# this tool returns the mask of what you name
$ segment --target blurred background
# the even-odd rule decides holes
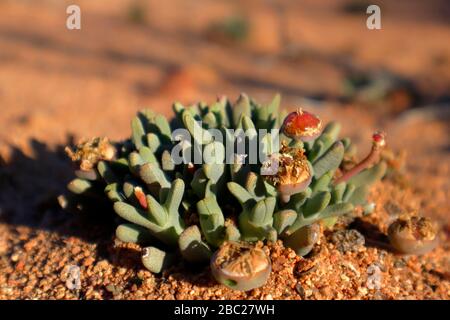
[[[386,130],[391,148],[408,153],[407,166],[412,175],[411,184],[433,197],[433,208],[447,216],[449,188],[450,20],[450,2],[445,0],[417,0],[375,1],[381,10],[381,30],[367,30],[367,6],[375,2],[363,0],[258,0],[197,0],[193,1],[119,0],[100,1],[84,0],[0,0],[0,182],[3,213],[18,210],[18,203],[25,202],[35,207],[41,204],[43,195],[53,199],[61,190],[70,173],[70,166],[60,147],[82,137],[105,136],[118,140],[128,136],[131,117],[141,108],[150,107],[167,115],[172,115],[171,102],[193,103],[201,100],[210,103],[223,93],[234,100],[240,92],[245,92],[260,102],[268,102],[276,92],[282,93],[282,106],[292,109],[299,107],[314,111],[326,120],[335,119],[343,122],[344,132],[361,145],[362,155],[369,147],[370,133],[376,129]],[[68,30],[66,7],[76,3],[81,9],[81,30]]]
[[[31,137],[54,143],[65,143],[65,133],[80,135],[105,135],[122,139],[128,132],[129,119],[142,106],[153,107],[169,116],[173,100],[186,104],[199,101],[213,102],[218,94],[226,94],[233,100],[242,91],[263,102],[269,101],[276,92],[282,93],[285,107],[334,104],[353,107],[374,116],[379,114],[394,116],[410,108],[450,102],[450,3],[444,0],[424,1],[417,0],[377,1],[381,9],[382,30],[368,30],[366,26],[366,8],[372,2],[363,0],[298,1],[278,0],[239,1],[235,0],[156,1],[136,0],[85,1],[41,0],[0,0],[0,13],[0,142],[22,145]],[[66,25],[66,9],[72,3],[81,7],[81,30],[67,30]]]

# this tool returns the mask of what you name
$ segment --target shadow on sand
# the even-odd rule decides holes
[[[97,242],[98,239],[111,238],[114,230],[114,215],[111,210],[111,219],[95,219],[96,212],[92,212],[89,216],[75,215],[61,209],[56,198],[66,190],[66,185],[73,177],[73,171],[70,161],[65,154],[62,146],[58,146],[52,149],[44,143],[36,140],[31,140],[29,144],[31,149],[29,156],[17,147],[11,147],[11,155],[7,161],[1,159],[0,166],[0,221],[11,225],[28,227],[57,233],[63,237],[75,236],[89,242]],[[68,137],[68,146],[73,144],[73,137]]]
[[[61,209],[57,197],[65,192],[67,183],[74,177],[72,165],[65,153],[63,145],[51,148],[45,143],[35,140],[30,140],[31,155],[25,154],[22,150],[16,147],[11,147],[11,155],[7,161],[0,157],[0,222],[8,225],[12,228],[25,226],[37,231],[42,230],[57,234],[62,239],[70,237],[77,237],[87,242],[96,244],[95,256],[97,261],[105,259],[115,266],[136,270],[144,269],[141,262],[141,251],[135,248],[114,245],[114,233],[118,218],[111,208],[111,212],[91,212],[76,214]],[[172,266],[170,272],[175,279],[191,282],[208,284],[212,283],[210,277],[206,276],[209,272],[208,266],[187,266],[181,261]],[[165,274],[154,275],[158,281],[167,281]],[[73,138],[69,136],[67,145],[73,145]],[[108,290],[103,293],[108,298]],[[135,279],[138,285],[139,279]],[[131,280],[130,285],[135,284]]]

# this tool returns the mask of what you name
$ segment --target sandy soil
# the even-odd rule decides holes
[[[449,7],[445,1],[381,1],[383,31],[366,30],[364,13],[351,13],[347,5],[365,3],[361,1],[280,1],[277,7],[272,2],[248,1],[241,5],[238,1],[107,1],[77,1],[82,9],[82,30],[70,31],[65,28],[65,10],[70,1],[2,1],[0,7],[0,299],[7,299],[320,299],[450,299],[450,254],[449,185],[450,141],[449,137],[450,47]],[[140,266],[138,246],[122,244],[113,238],[114,222],[93,211],[91,217],[77,217],[59,209],[56,199],[72,176],[71,165],[62,151],[63,146],[82,137],[103,136],[118,139],[128,136],[130,119],[144,105],[170,116],[172,102],[213,101],[219,93],[235,98],[242,90],[261,101],[268,101],[275,92],[282,92],[282,105],[292,109],[300,105],[317,113],[325,120],[335,119],[343,123],[343,134],[352,137],[359,144],[361,156],[368,150],[370,133],[376,129],[386,130],[391,149],[406,153],[405,172],[376,185],[370,197],[377,205],[373,214],[361,217],[349,225],[366,236],[366,245],[344,250],[333,242],[333,232],[327,232],[311,256],[300,259],[279,244],[269,246],[275,269],[265,287],[245,293],[231,291],[213,282],[207,268],[192,270],[189,266],[177,265],[161,275],[154,276]],[[421,257],[397,255],[382,246],[371,244],[371,239],[378,239],[394,216],[407,212],[429,216],[439,222],[441,243],[438,249]],[[346,97],[343,84],[350,75],[363,74],[375,79],[382,69],[398,84],[387,98],[372,100],[363,94]],[[251,31],[241,44],[212,40],[206,31],[211,24],[231,15],[242,15],[248,19]],[[81,290],[70,290],[65,283],[71,266],[81,267]],[[142,6],[143,19],[136,21],[129,12],[136,3]]]

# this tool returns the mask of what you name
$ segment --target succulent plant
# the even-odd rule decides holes
[[[420,255],[432,250],[437,246],[438,242],[437,229],[432,220],[426,217],[421,217],[414,216],[410,217],[403,217],[396,220],[388,227],[388,237],[391,244],[399,253],[412,254]]]
[[[154,272],[160,272],[180,257],[191,263],[211,262],[212,271],[217,280],[232,288],[244,290],[262,285],[270,272],[270,262],[263,250],[252,248],[250,244],[262,241],[274,241],[280,239],[300,255],[305,255],[312,249],[320,234],[320,222],[329,227],[334,224],[338,216],[351,213],[356,205],[365,205],[370,185],[384,176],[387,164],[378,161],[380,148],[384,147],[384,135],[375,133],[371,154],[360,163],[353,163],[355,147],[348,138],[339,138],[340,124],[332,122],[324,126],[317,116],[302,110],[289,114],[279,110],[280,98],[279,94],[268,104],[260,105],[242,93],[234,105],[224,96],[210,106],[200,103],[185,107],[178,103],[173,104],[175,116],[169,121],[163,116],[147,109],[140,112],[131,122],[132,132],[130,139],[112,144],[105,138],[84,142],[68,152],[77,165],[75,173],[77,177],[68,185],[73,194],[60,198],[60,203],[75,210],[90,209],[107,198],[112,204],[110,208],[124,221],[117,227],[116,235],[121,241],[138,243],[144,246],[142,260],[145,267]],[[267,156],[262,160],[252,161],[253,154],[244,154],[232,141],[233,159],[228,159],[224,152],[230,137],[229,129],[243,130],[247,133],[242,140],[246,146],[259,140],[258,151]],[[251,266],[244,274],[231,267],[237,263]],[[223,253],[233,251],[232,261],[223,258]],[[207,154],[212,161],[192,161]],[[186,129],[189,135],[185,140],[178,129]],[[225,141],[216,138],[217,131],[225,137]],[[274,138],[278,138],[282,148],[277,148]],[[175,161],[174,155],[178,155],[183,161]]]
[[[265,284],[271,272],[271,261],[260,246],[252,246],[248,244],[232,241],[228,241],[223,243],[219,249],[213,255],[210,265],[213,276],[220,282],[236,290],[246,291],[255,288],[259,287]]]

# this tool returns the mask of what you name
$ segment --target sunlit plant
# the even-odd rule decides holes
[[[88,208],[106,199],[111,202],[111,209],[122,219],[116,230],[116,237],[125,242],[140,243],[143,247],[142,264],[151,271],[157,273],[174,264],[179,257],[188,262],[198,264],[210,262],[212,274],[220,282],[234,289],[247,290],[264,285],[271,271],[271,261],[262,247],[262,242],[274,242],[279,239],[299,255],[307,255],[318,240],[321,231],[320,224],[332,227],[338,217],[352,212],[356,206],[366,204],[366,197],[372,184],[382,178],[386,170],[386,164],[379,160],[379,150],[385,146],[385,135],[376,132],[372,138],[373,147],[369,155],[351,167],[344,166],[344,160],[355,156],[355,148],[350,139],[339,137],[340,125],[334,122],[324,125],[317,116],[302,109],[289,113],[279,110],[280,100],[279,94],[268,104],[259,104],[243,93],[233,105],[225,96],[210,105],[200,103],[187,107],[177,103],[173,104],[174,117],[169,119],[148,109],[140,112],[132,121],[132,136],[123,141],[111,142],[105,138],[82,142],[67,152],[76,165],[76,177],[69,185],[70,194],[59,198],[64,207],[79,211]],[[224,143],[211,138],[210,129],[216,129],[227,136],[227,129],[241,129],[252,134],[245,136],[244,143],[248,145],[253,138],[261,143],[257,146],[267,154],[266,160],[252,163],[246,154],[236,154],[234,162],[213,161],[209,163],[175,162],[172,154],[181,150],[187,160],[196,152],[205,151],[214,158],[224,147]],[[190,143],[180,144],[172,134],[177,129],[186,129],[190,134]],[[279,129],[279,149],[272,145],[274,130]],[[262,170],[271,168],[272,172],[261,174]]]

